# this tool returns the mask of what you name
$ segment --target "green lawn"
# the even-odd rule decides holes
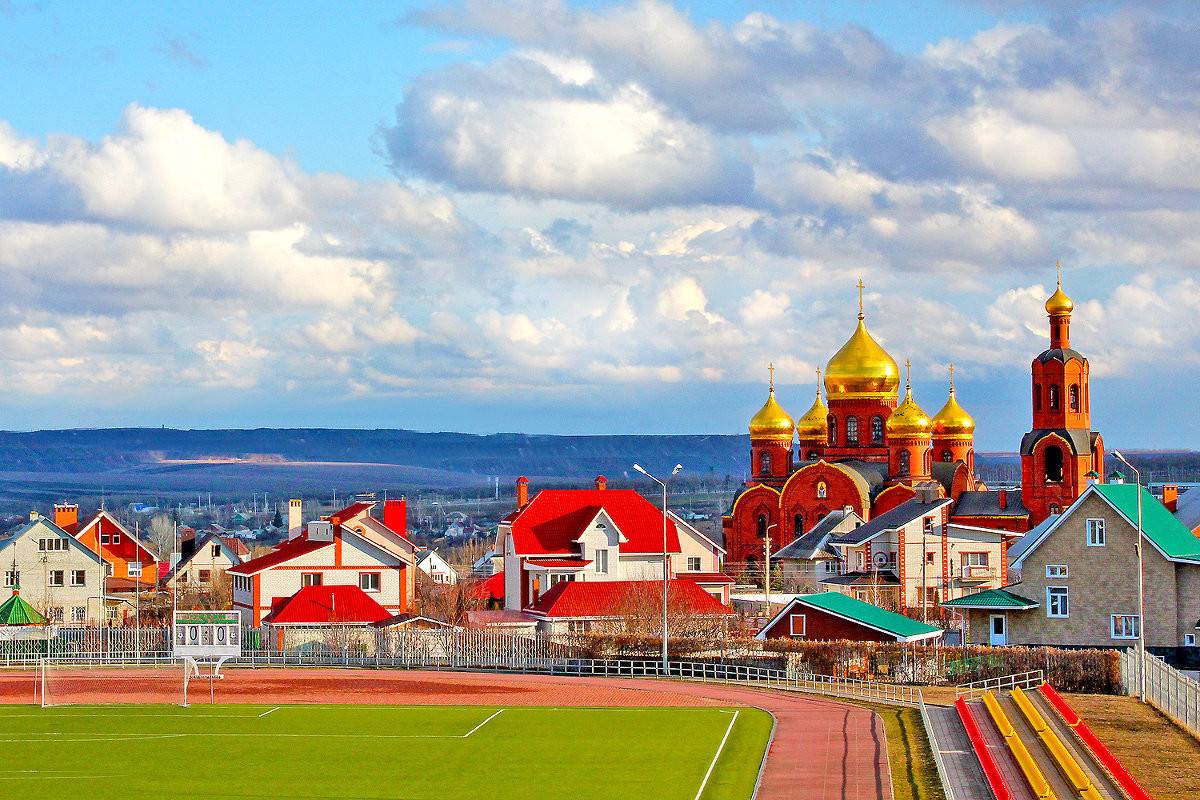
[[[340,706],[194,706],[187,708],[168,706],[0,707],[0,796],[49,800],[129,800],[133,798],[253,798],[351,800],[472,798],[526,800],[533,797],[693,800],[721,747],[702,797],[710,800],[750,797],[771,729],[771,716],[757,709],[663,709]]]

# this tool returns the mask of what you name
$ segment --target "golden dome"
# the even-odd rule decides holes
[[[765,404],[752,418],[749,425],[749,432],[752,438],[765,438],[791,441],[794,435],[795,425],[793,418],[779,405],[775,398],[773,383],[774,366],[770,365],[771,381],[768,398]]]
[[[921,436],[930,436],[932,428],[932,420],[920,407],[912,397],[911,382],[906,382],[905,397],[898,407],[892,412],[886,424],[886,428],[889,438],[897,438]]]
[[[1073,310],[1073,302],[1069,296],[1062,290],[1061,279],[1061,263],[1058,264],[1058,277],[1056,290],[1047,300],[1045,304],[1045,308],[1048,314],[1052,316],[1070,314]]]
[[[800,439],[808,440],[817,439],[823,440],[827,437],[828,423],[828,410],[822,399],[820,377],[820,370],[818,370],[816,397],[811,407],[796,424],[797,433]]]
[[[957,401],[953,378],[953,364],[950,368],[950,381],[949,396],[947,402],[933,418],[933,435],[942,436],[973,435],[975,428],[975,423],[973,419]]]
[[[860,314],[856,330],[849,339],[828,362],[824,382],[829,399],[854,398],[881,398],[894,397],[899,385],[899,372],[897,364],[869,333],[864,322],[864,316]]]

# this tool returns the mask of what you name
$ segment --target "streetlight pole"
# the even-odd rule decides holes
[[[663,675],[668,675],[668,601],[669,567],[667,547],[667,483],[651,474],[637,463],[632,466],[635,470],[659,484],[662,490],[662,549],[663,553],[662,602],[662,646],[661,655]],[[668,481],[680,472],[683,468],[681,464],[676,464]]]
[[[778,523],[773,523],[768,525],[765,531],[764,542],[764,593],[767,617],[771,617],[770,584],[770,533],[772,528],[778,527]]]
[[[1143,534],[1142,484],[1139,470],[1135,467],[1118,451],[1113,451],[1115,456],[1135,473],[1137,488],[1137,540],[1136,549],[1138,560],[1138,606],[1139,612],[1138,623],[1139,679],[1139,699],[1145,704],[1146,698],[1146,687],[1145,620],[1144,587]]]

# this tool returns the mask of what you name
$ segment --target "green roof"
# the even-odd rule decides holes
[[[45,625],[46,619],[34,609],[14,590],[10,598],[0,605],[0,625]]]
[[[884,609],[842,593],[829,591],[821,593],[796,596],[795,600],[802,604],[831,613],[891,635],[902,641],[912,641],[936,636],[942,633],[941,629]]]
[[[957,608],[1000,609],[1030,609],[1038,607],[1038,603],[1001,588],[985,590],[942,603],[942,607]]]
[[[1107,500],[1133,524],[1137,525],[1137,500],[1140,489],[1142,500],[1142,527],[1144,535],[1169,558],[1200,561],[1200,539],[1189,531],[1162,503],[1145,489],[1133,484],[1109,484],[1093,484],[1095,490]]]

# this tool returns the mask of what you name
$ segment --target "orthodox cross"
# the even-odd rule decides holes
[[[774,385],[774,374],[775,368],[773,362],[769,362],[768,368],[770,377],[769,380],[770,390],[773,391]]]
[[[865,285],[860,275],[857,282],[859,306],[859,317],[861,320],[864,316],[864,309],[863,292]]]

